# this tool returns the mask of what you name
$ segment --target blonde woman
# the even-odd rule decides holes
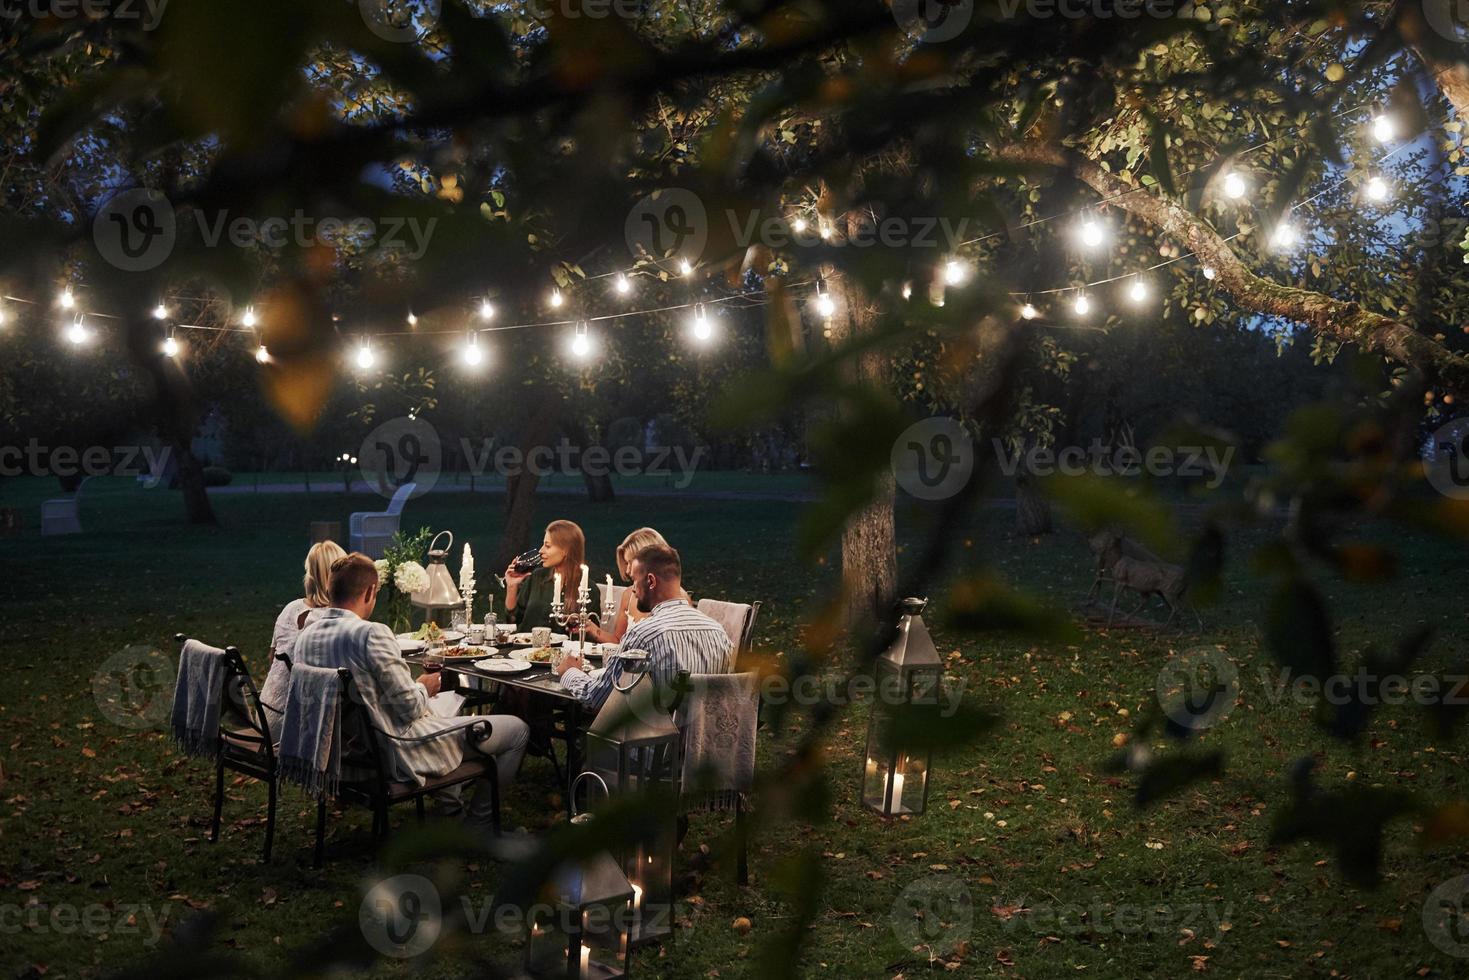
[[[289,669],[276,658],[276,654],[289,654],[311,611],[331,605],[329,590],[330,569],[333,563],[347,554],[334,541],[321,541],[312,546],[304,562],[303,597],[289,603],[280,611],[274,626],[270,649],[271,658],[269,672],[259,697],[267,710],[266,716],[273,728],[282,710],[289,679]]]
[[[620,643],[630,626],[649,615],[638,611],[632,588],[624,588],[612,624],[588,624],[587,637],[603,643]],[[634,557],[645,548],[655,546],[667,548],[669,544],[659,532],[649,527],[642,527],[630,533],[616,549],[615,565],[623,582],[631,582],[631,564]],[[692,601],[687,592],[681,590],[682,599],[692,605]]]

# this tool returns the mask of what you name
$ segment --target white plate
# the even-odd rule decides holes
[[[401,652],[406,653],[415,653],[420,652],[426,648],[426,642],[415,639],[411,633],[399,634],[396,638]]]
[[[531,634],[528,632],[518,632],[510,636],[507,642],[511,645],[531,645],[533,641]],[[550,641],[552,645],[563,643],[569,639],[568,635],[553,632],[550,636]]]
[[[580,655],[590,659],[601,659],[604,655],[601,644],[588,640],[581,646]],[[565,654],[578,655],[578,641],[569,639],[559,645]]]
[[[489,659],[475,662],[474,666],[478,669],[491,673],[517,673],[529,670],[533,667],[527,661],[511,659]]]
[[[447,644],[451,645],[456,644],[464,640],[466,635],[463,631],[447,630],[440,633],[440,638]]]
[[[462,648],[470,652],[461,657],[451,657],[445,656],[447,661],[459,662],[472,657],[490,657],[498,654],[498,647],[480,645],[467,645]]]

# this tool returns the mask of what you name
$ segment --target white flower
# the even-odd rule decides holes
[[[380,588],[387,584],[391,567],[386,559],[379,559],[374,562],[378,577],[378,584]]]
[[[399,592],[408,594],[427,591],[429,587],[429,577],[425,569],[418,562],[408,561],[399,565],[394,574],[394,583]]]

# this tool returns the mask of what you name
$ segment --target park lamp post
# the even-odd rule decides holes
[[[429,582],[428,589],[410,594],[411,605],[425,610],[425,622],[439,622],[446,613],[452,618],[452,611],[465,607],[465,601],[447,567],[445,561],[453,542],[452,532],[445,530],[436,535],[430,545],[426,570]],[[446,534],[449,538],[449,545],[442,549],[433,547]]]
[[[553,900],[551,908],[536,906],[529,918],[524,968],[531,977],[561,980],[609,980],[630,975],[630,933],[634,889],[617,862],[606,850],[599,850],[588,857],[567,860],[555,869],[548,884]],[[582,827],[592,822],[592,813],[573,814],[570,823]],[[595,774],[584,773],[580,779]]]
[[[634,839],[622,842],[621,864],[633,890],[631,941],[635,946],[666,937],[672,932],[676,838],[676,803],[681,793],[681,734],[671,715],[678,689],[660,689],[645,671],[648,655],[640,650],[620,653],[625,671],[587,731],[585,756],[588,774],[596,774],[614,797],[641,793],[666,811],[666,818],[648,819]]]
[[[922,814],[926,809],[931,754],[929,749],[914,750],[898,744],[895,728],[897,713],[916,704],[935,704],[943,666],[921,615],[928,600],[910,597],[900,602],[901,617],[894,642],[875,662],[876,694],[870,718],[862,790],[863,805],[884,817]]]

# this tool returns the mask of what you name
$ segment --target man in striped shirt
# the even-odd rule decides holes
[[[333,562],[329,584],[331,606],[314,612],[308,625],[299,633],[292,650],[293,662],[326,668],[351,670],[355,698],[360,696],[374,727],[392,737],[386,740],[390,780],[424,785],[426,778],[448,774],[461,765],[467,749],[494,757],[502,790],[513,781],[524,753],[529,731],[524,721],[511,715],[447,718],[436,715],[428,700],[440,692],[440,673],[425,673],[415,682],[402,656],[392,630],[384,624],[370,622],[378,594],[378,574],[371,559],[355,552]],[[487,823],[491,817],[489,787],[478,785],[467,819],[474,823]],[[492,732],[482,740],[470,742],[464,729],[478,721],[489,721]],[[436,795],[441,807],[453,812],[462,808],[456,788]],[[397,739],[423,739],[404,743]]]
[[[621,642],[621,650],[648,652],[647,671],[658,685],[670,685],[678,673],[713,674],[729,672],[733,645],[720,623],[691,607],[683,597],[681,581],[681,561],[677,551],[667,546],[651,546],[638,553],[631,562],[631,578],[638,611],[651,614],[629,627]],[[565,657],[556,668],[562,684],[592,710],[598,710],[624,671],[619,658],[610,658],[604,671],[594,679],[587,674],[579,657]]]

